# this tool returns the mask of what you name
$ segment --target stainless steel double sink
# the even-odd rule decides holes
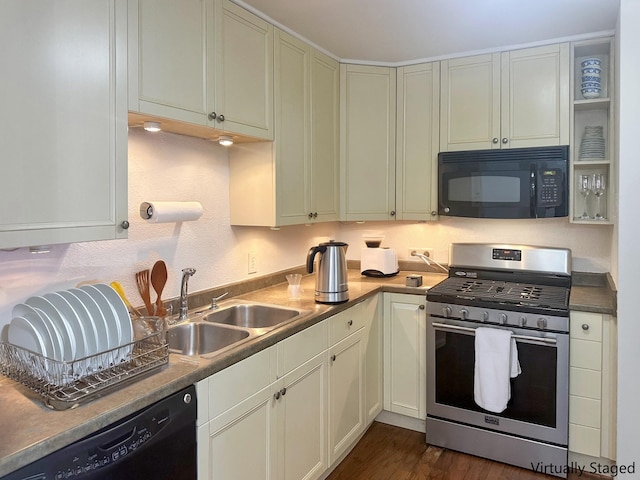
[[[168,328],[167,336],[170,352],[186,355],[200,355],[208,357],[268,332],[284,324],[296,320],[312,311],[261,303],[236,300],[219,303],[217,308],[197,311],[187,316],[187,319]]]

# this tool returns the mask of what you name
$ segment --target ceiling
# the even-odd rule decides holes
[[[620,0],[233,0],[261,12],[277,24],[284,26],[342,61],[356,61],[368,63],[399,64],[451,56],[459,54],[548,41],[615,29]]]

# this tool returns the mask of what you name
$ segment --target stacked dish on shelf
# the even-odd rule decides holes
[[[127,360],[133,349],[134,335],[133,327],[126,305],[111,286],[104,284],[94,284],[28,298],[25,302],[15,305],[12,312],[13,319],[3,331],[3,342],[34,353],[31,374],[61,385],[83,376],[95,373]]]
[[[601,59],[594,57],[592,58],[587,58],[581,62],[582,75],[581,92],[584,98],[587,99],[598,98],[601,94]]]
[[[603,134],[603,126],[586,126],[581,141],[579,155],[579,160],[584,161],[589,160],[593,160],[597,161],[605,159],[605,142]]]

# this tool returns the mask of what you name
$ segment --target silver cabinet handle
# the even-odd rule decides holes
[[[588,331],[589,329],[589,325],[585,323],[586,324],[582,324],[582,326],[581,326],[583,330],[584,331]]]
[[[335,362],[336,360],[336,355],[332,355],[330,358],[332,362]]]
[[[224,122],[225,118],[223,114],[219,114],[221,115],[218,115],[217,120],[219,122]]]
[[[499,141],[500,140],[496,137],[495,136],[492,140],[493,145],[494,144],[497,144]]]
[[[348,328],[349,326],[350,328],[353,324],[353,320],[351,320],[347,321]]]
[[[215,120],[217,117],[217,116],[216,112],[212,112],[208,114],[208,119],[211,121]]]
[[[426,309],[425,308],[425,305],[419,305],[419,309],[422,310]]]
[[[130,223],[126,220],[121,222],[120,226],[123,230],[127,230],[130,226]]]
[[[506,138],[502,138],[502,142],[503,144],[507,144],[508,143],[508,139],[505,137]]]
[[[281,395],[283,396],[285,395],[287,391],[286,387],[283,387],[280,391]]]
[[[394,216],[396,215],[396,211],[394,210],[393,209],[390,213],[390,216]]]
[[[431,212],[431,216],[435,216],[437,215],[437,211],[433,210]]]
[[[281,395],[280,391],[278,391],[274,394],[274,398],[277,400],[279,400]]]

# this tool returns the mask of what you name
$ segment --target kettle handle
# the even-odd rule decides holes
[[[324,246],[313,246],[309,251],[307,257],[306,267],[307,269],[307,273],[313,273],[313,269],[315,256],[318,252],[324,253],[326,251],[326,247]]]

